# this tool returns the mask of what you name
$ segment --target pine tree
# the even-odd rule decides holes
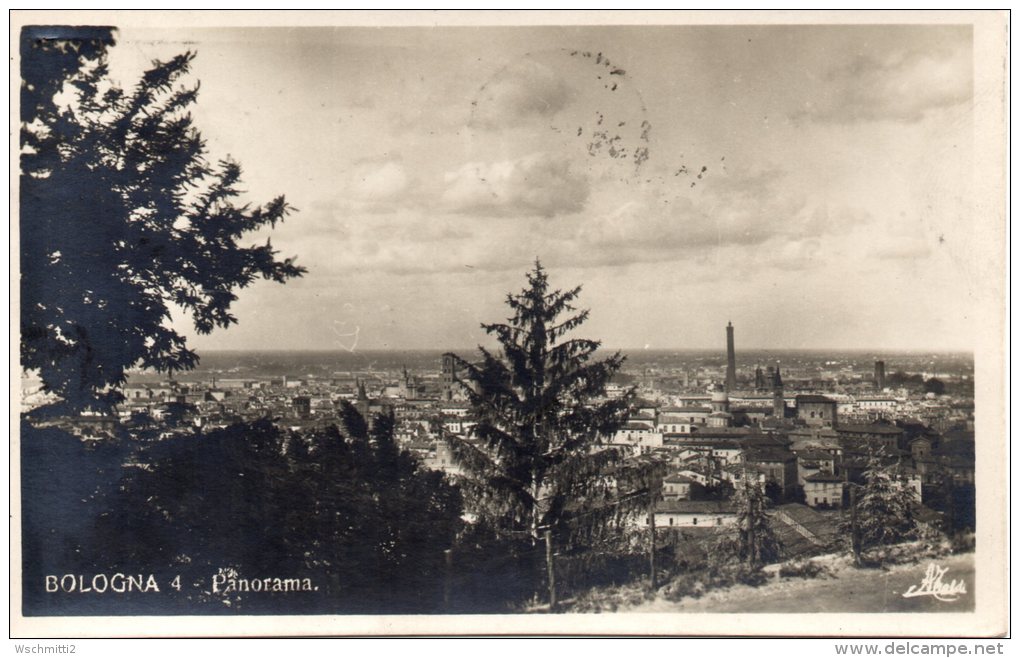
[[[376,415],[370,424],[349,402],[340,408],[341,425],[300,432],[286,432],[266,420],[174,437],[147,445],[132,457],[146,468],[124,468],[119,443],[101,447],[109,456],[90,457],[80,441],[32,442],[34,455],[58,449],[78,457],[78,462],[106,464],[110,491],[100,501],[110,507],[77,505],[78,498],[48,493],[51,509],[34,507],[32,546],[38,546],[48,568],[61,563],[65,546],[46,544],[47,532],[71,513],[81,546],[77,558],[99,560],[76,565],[88,570],[132,569],[184,571],[186,578],[206,579],[220,567],[233,567],[243,574],[313,575],[322,590],[305,601],[317,612],[423,613],[437,610],[441,600],[445,548],[452,546],[463,524],[460,492],[437,472],[424,470],[413,456],[400,449],[393,435],[395,424],[393,413]],[[77,492],[91,477],[71,479],[57,486],[45,476],[53,470],[52,459],[39,459],[44,466],[31,466],[33,491]],[[247,600],[243,605],[273,605],[273,600]]]
[[[861,553],[873,547],[895,543],[911,538],[918,527],[913,513],[917,504],[914,490],[897,463],[884,460],[880,454],[871,454],[869,458],[868,467],[864,473],[865,485],[853,485],[856,489],[848,518],[841,525],[851,538],[851,549],[856,561],[859,565]]]
[[[229,310],[238,290],[261,278],[283,282],[304,272],[290,260],[277,260],[272,244],[240,246],[244,234],[280,223],[291,209],[281,196],[260,207],[238,203],[241,168],[228,158],[213,166],[207,161],[205,144],[188,111],[197,99],[198,87],[183,84],[195,54],[189,52],[153,65],[133,88],[124,90],[108,77],[107,52],[114,40],[110,28],[59,28],[55,38],[44,28],[26,28],[22,36],[20,225],[22,367],[39,372],[44,388],[57,394],[67,407],[107,409],[121,399],[116,389],[125,382],[125,370],[136,365],[164,372],[194,368],[198,358],[171,324],[171,307],[186,311],[200,334],[237,322]]]
[[[759,481],[746,475],[735,483],[735,489],[731,500],[736,516],[736,535],[726,535],[720,543],[720,553],[733,557],[752,569],[774,561],[780,557],[781,544],[772,527],[771,516],[768,511],[769,500],[765,493],[764,485]]]
[[[455,356],[476,423],[472,439],[449,437],[453,452],[467,474],[463,485],[478,514],[502,531],[529,536],[534,544],[545,528],[567,535],[565,520],[585,518],[585,513],[606,509],[614,496],[616,479],[611,471],[621,456],[602,445],[602,439],[615,431],[625,419],[629,396],[609,400],[604,397],[606,387],[625,359],[618,353],[601,360],[593,358],[600,342],[567,336],[588,319],[588,310],[578,311],[573,305],[582,288],[551,290],[546,272],[538,261],[527,275],[528,286],[518,294],[507,294],[506,302],[513,313],[506,323],[482,324],[484,330],[497,339],[499,350],[494,352],[479,346],[480,359],[475,363]]]

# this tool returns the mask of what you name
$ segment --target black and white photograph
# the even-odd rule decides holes
[[[11,15],[11,637],[454,635],[1000,636],[1008,631],[1007,574],[1007,12],[922,12],[294,12],[14,11]]]

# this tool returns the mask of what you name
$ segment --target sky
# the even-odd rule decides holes
[[[113,78],[130,85],[150,61],[190,49],[198,53],[189,82],[202,81],[193,115],[214,160],[229,155],[242,163],[247,199],[260,204],[282,193],[297,211],[271,233],[273,245],[308,269],[306,276],[283,285],[262,281],[238,293],[237,325],[202,337],[180,322],[196,349],[375,349],[464,348],[487,342],[479,323],[506,320],[505,295],[519,290],[537,257],[557,288],[583,286],[580,302],[592,315],[578,333],[619,349],[724,348],[726,322],[734,323],[738,348],[971,349],[975,304],[985,303],[972,214],[974,175],[972,32],[968,26],[566,26],[546,27],[122,29],[110,61]]]

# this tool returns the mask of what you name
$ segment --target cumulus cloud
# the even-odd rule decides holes
[[[568,104],[574,93],[569,84],[549,66],[530,59],[525,59],[504,68],[480,89],[478,96],[472,103],[473,109],[472,123],[484,128],[502,128],[521,124],[531,119],[551,117]]]
[[[317,226],[327,214],[337,214],[342,210],[344,214],[381,214],[392,213],[402,208],[414,205],[416,199],[421,193],[419,181],[409,173],[407,168],[399,156],[384,157],[358,160],[339,176],[335,186],[336,194],[335,199],[319,202],[325,212],[316,212],[316,217],[309,228],[328,228],[328,221],[326,226]]]
[[[830,93],[807,102],[794,118],[836,123],[884,120],[908,123],[920,121],[929,112],[958,105],[971,100],[973,91],[973,65],[971,43],[967,43],[934,50],[899,50],[880,56],[863,54],[847,64],[832,68],[825,83],[830,87]]]
[[[668,199],[662,195],[643,195],[640,199],[627,201],[608,212],[593,217],[578,238],[594,248],[638,247],[652,254],[667,254],[676,250],[701,249],[714,246],[759,244],[775,236],[802,231],[810,213],[805,213],[803,196],[781,190],[782,172],[774,168],[738,171],[707,180],[697,192]],[[649,256],[657,260],[662,256]]]
[[[358,199],[366,201],[385,201],[397,198],[408,189],[409,181],[406,171],[400,162],[390,160],[381,162],[361,162],[356,165],[350,177],[349,192]]]
[[[306,219],[329,228],[329,238],[304,232],[299,252],[312,261],[326,264],[326,272],[380,271],[395,274],[498,272],[526,268],[537,255],[551,267],[612,267],[661,262],[686,263],[688,271],[712,271],[722,263],[754,272],[766,269],[803,270],[821,267],[846,234],[874,221],[867,214],[847,208],[809,203],[804,194],[790,188],[783,171],[775,167],[734,168],[692,189],[687,186],[677,197],[677,188],[589,187],[584,179],[571,176],[568,164],[542,154],[519,160],[470,164],[448,173],[441,204],[424,209],[403,208],[392,214],[352,212],[347,202],[311,208]],[[373,194],[390,189],[391,177],[380,174],[365,181]],[[896,257],[884,252],[877,257]]]
[[[543,229],[543,253],[555,253],[560,264],[584,266],[612,265],[617,266],[649,262],[699,262],[706,267],[716,266],[720,259],[736,259],[756,267],[795,270],[819,267],[825,262],[825,255],[838,247],[846,236],[872,220],[868,214],[858,209],[809,202],[806,195],[787,184],[785,172],[775,167],[734,169],[730,172],[705,181],[704,185],[679,198],[645,189],[642,194],[620,201],[618,195],[607,195],[617,203],[605,206],[601,212],[591,211],[553,222]]]
[[[514,160],[499,161],[490,163],[476,162],[468,163],[456,170],[447,172],[444,177],[445,188],[441,196],[443,206],[450,212],[488,216],[533,215],[547,217],[578,212],[583,208],[589,195],[589,184],[585,174],[574,169],[567,157],[538,153]]]

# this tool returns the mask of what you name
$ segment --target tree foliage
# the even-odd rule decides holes
[[[915,497],[915,491],[898,464],[884,459],[879,455],[874,454],[869,456],[868,468],[864,473],[865,484],[856,487],[855,501],[842,523],[842,528],[852,540],[852,549],[858,559],[861,552],[873,547],[896,543],[913,538],[917,525],[914,512],[918,502]]]
[[[237,291],[261,277],[283,282],[304,272],[291,259],[279,260],[271,244],[240,246],[244,234],[279,223],[291,210],[282,196],[258,207],[239,202],[241,166],[227,158],[212,165],[206,158],[206,145],[188,113],[198,97],[198,87],[182,84],[195,55],[191,51],[153,65],[131,89],[120,88],[108,75],[107,50],[114,43],[111,29],[87,28],[79,34],[28,28],[22,35],[20,226],[21,280],[21,355],[24,368],[39,371],[45,389],[58,394],[68,406],[104,408],[121,400],[115,389],[125,381],[125,370],[135,365],[170,372],[194,367],[198,358],[171,324],[171,309],[177,307],[189,314],[197,331],[204,334],[237,321],[229,311]]]
[[[594,358],[600,342],[567,336],[587,320],[589,311],[574,308],[581,287],[565,290],[551,289],[546,272],[538,261],[527,275],[527,287],[517,294],[507,294],[506,302],[512,312],[506,323],[482,324],[483,329],[499,343],[498,352],[479,347],[479,358],[475,363],[456,356],[476,424],[471,439],[450,438],[454,453],[467,474],[463,486],[476,511],[504,532],[521,533],[536,541],[543,527],[567,533],[566,519],[592,518],[605,509],[616,494],[612,470],[620,456],[600,443],[626,419],[628,396],[612,400],[603,398],[608,381],[619,371],[624,358],[618,353],[602,360]]]
[[[727,531],[719,543],[719,555],[734,557],[749,567],[755,568],[774,561],[780,558],[781,545],[772,525],[771,516],[768,511],[769,499],[766,495],[764,485],[755,478],[745,476],[735,482],[734,493],[731,500],[736,516],[736,532]]]
[[[27,442],[26,493],[40,492],[26,512],[25,540],[36,552],[26,556],[26,573],[134,573],[140,570],[155,573],[165,582],[178,573],[188,585],[179,593],[137,601],[162,613],[176,603],[181,610],[202,611],[230,604],[229,611],[278,611],[281,601],[270,596],[248,597],[210,592],[211,575],[228,568],[249,579],[269,576],[311,578],[318,591],[285,594],[287,611],[391,613],[438,611],[442,603],[444,551],[453,545],[463,525],[460,492],[437,472],[422,470],[412,456],[398,449],[393,436],[393,415],[378,415],[370,425],[350,404],[342,410],[342,430],[335,426],[301,433],[282,431],[265,420],[138,445],[134,455],[124,456],[124,441],[91,448],[58,430],[27,430],[28,435],[48,440]],[[64,604],[36,588],[25,593],[36,606]],[[85,473],[54,482],[52,477],[83,468]],[[120,615],[132,609],[115,600]]]

